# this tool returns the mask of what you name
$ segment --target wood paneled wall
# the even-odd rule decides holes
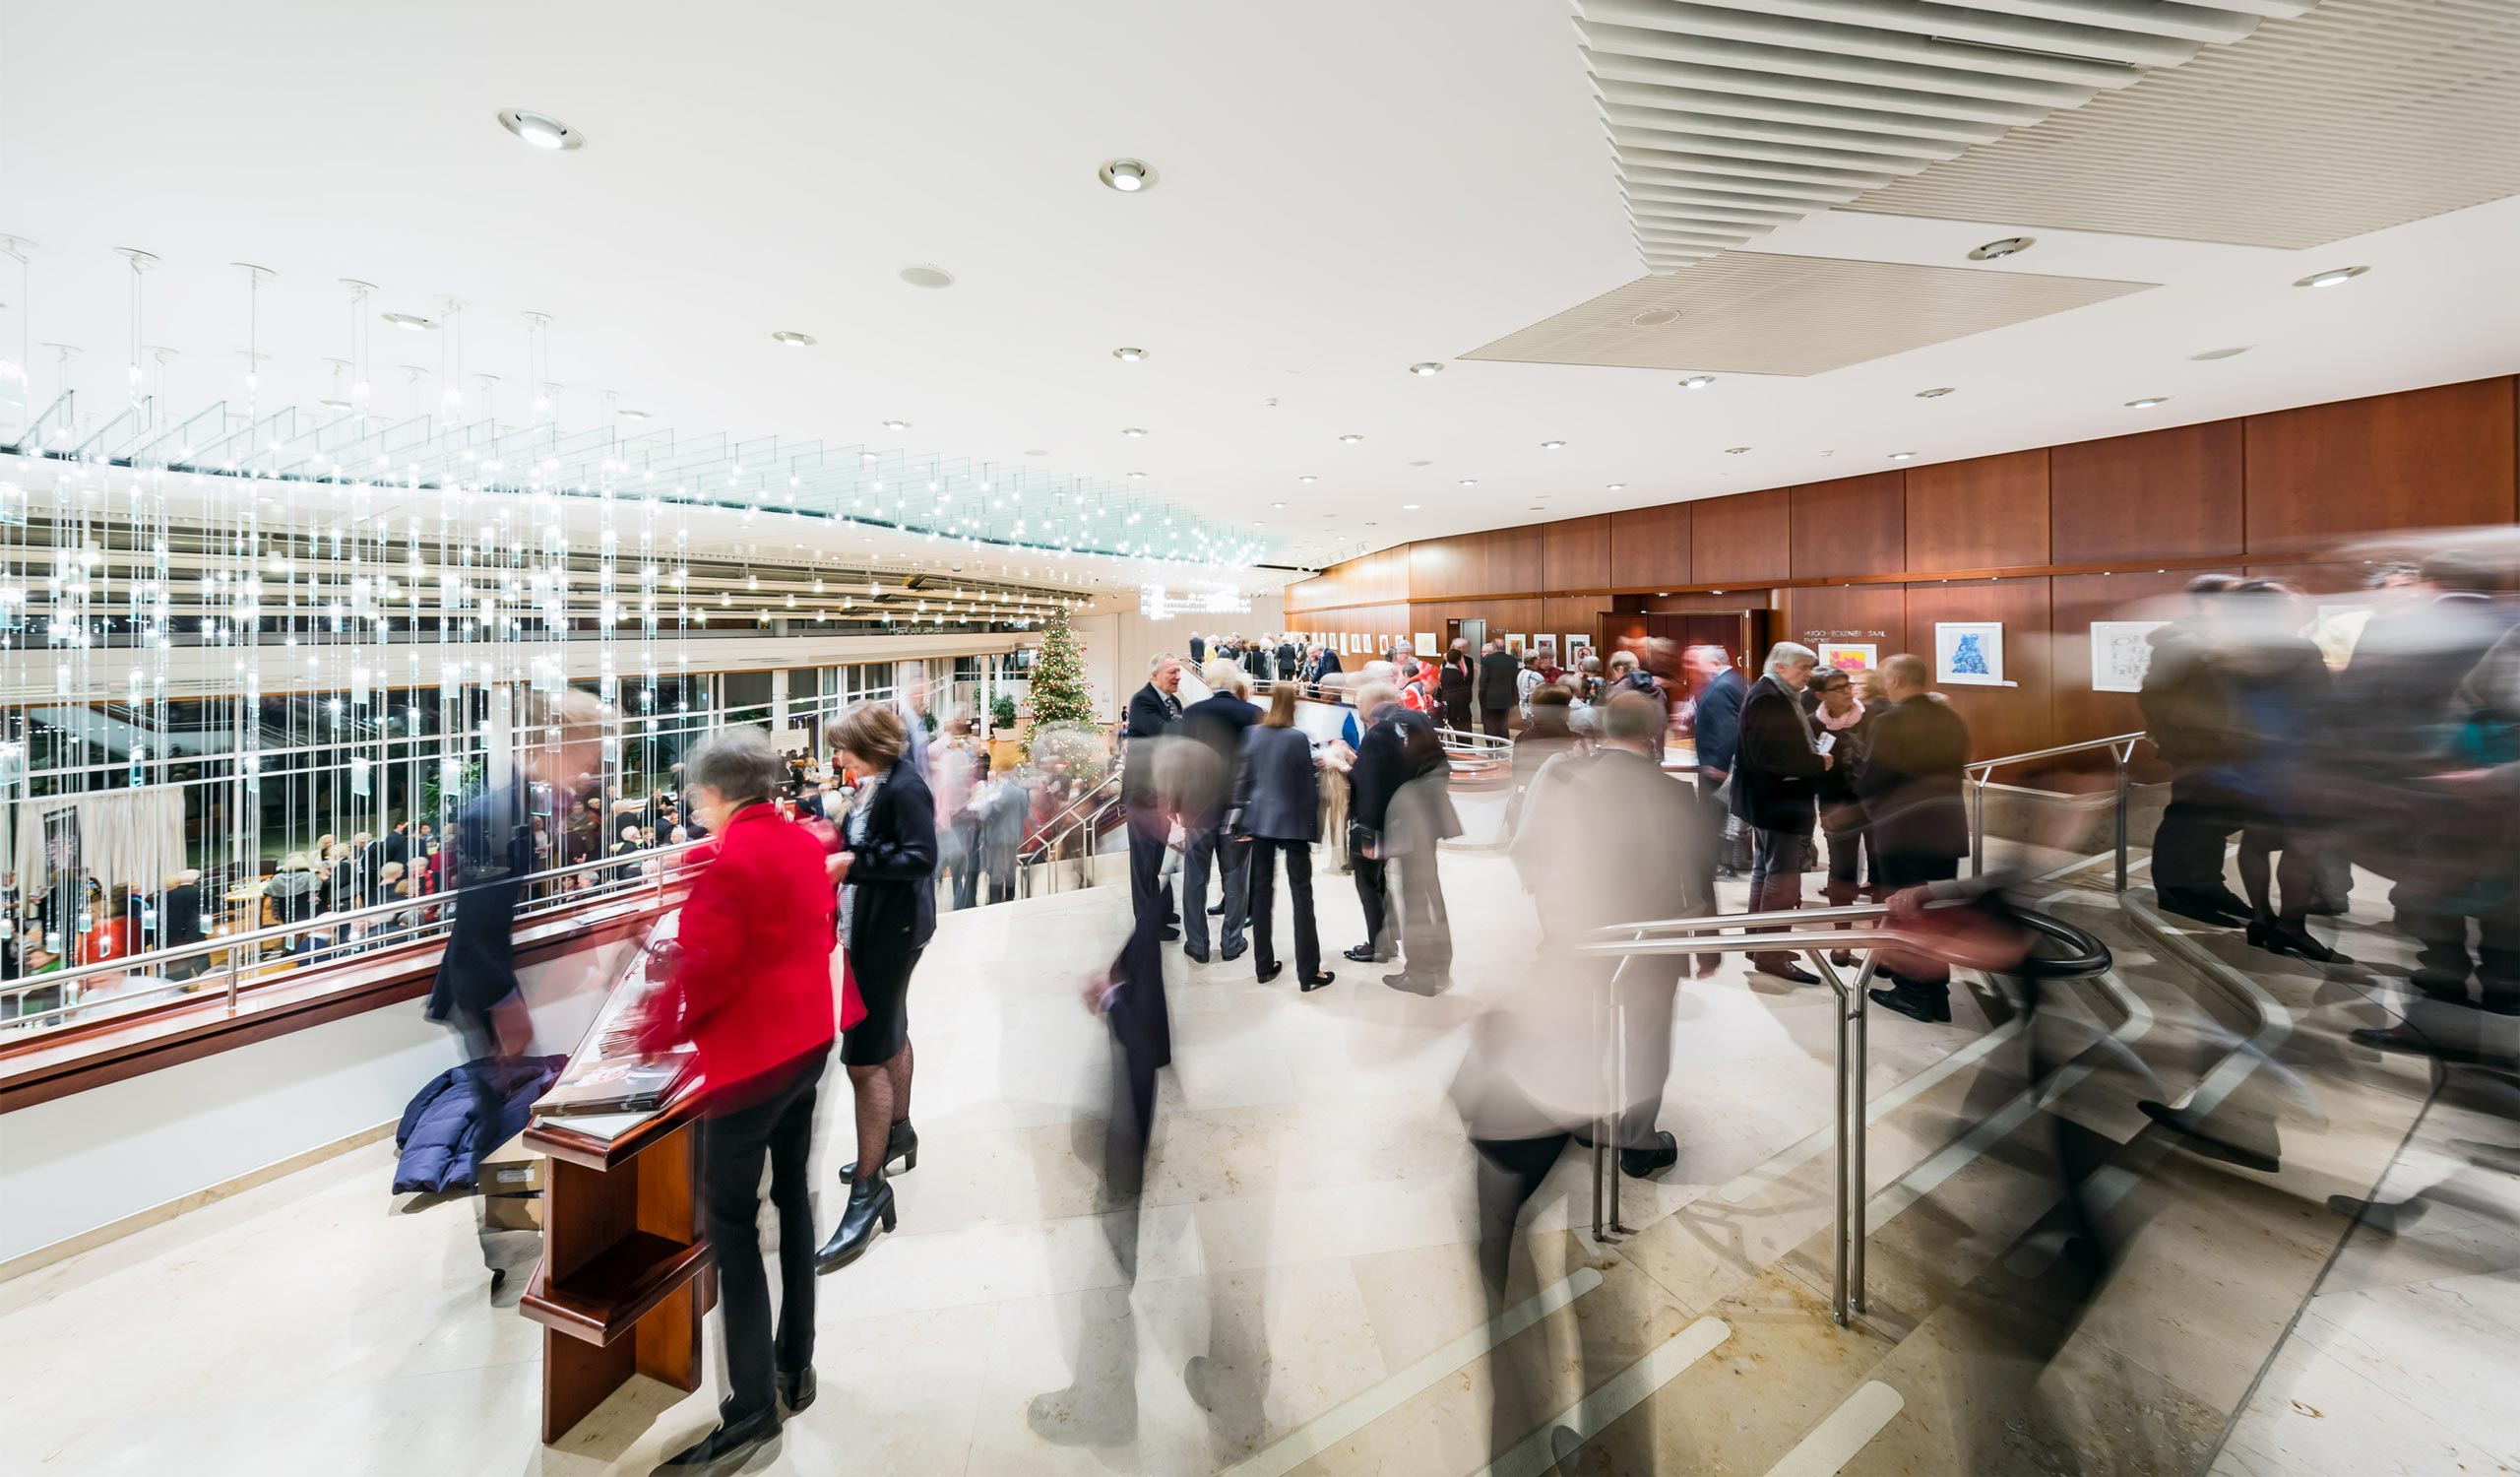
[[[1929,648],[1935,620],[2004,620],[2009,687],[1956,693],[1982,755],[2015,752],[2140,728],[2132,696],[2089,690],[2088,624],[2176,590],[2200,567],[2230,567],[2301,579],[2320,590],[2352,587],[2354,568],[2317,560],[2355,534],[2514,522],[2520,512],[2520,377],[2505,376],[2104,439],[1414,543],[1346,562],[1286,590],[1290,626],[1378,634],[1441,631],[1445,617],[1480,616],[1497,633],[1589,631],[1599,616],[1712,591],[1776,610],[1780,635],[1873,641],[1884,653]]]

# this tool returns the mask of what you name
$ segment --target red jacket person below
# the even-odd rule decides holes
[[[836,906],[821,840],[769,803],[756,802],[735,811],[719,837],[714,860],[699,869],[679,916],[680,968],[653,1001],[638,1038],[643,1049],[656,1050],[687,1040],[695,1046],[709,1113],[721,1113],[742,1105],[754,1083],[834,1041],[844,1014],[863,1014],[852,995],[836,1011],[831,967]]]

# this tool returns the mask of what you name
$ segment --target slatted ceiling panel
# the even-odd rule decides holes
[[[1651,247],[1648,261],[1695,266],[1683,273],[1648,276],[1462,356],[1471,359],[1804,376],[2143,290],[2148,284],[1750,252],[1708,244]],[[1676,320],[1654,327],[1639,327],[1634,318],[1658,310],[1677,312]]]
[[[1972,159],[2012,132],[2128,90],[2158,70],[2187,66],[2211,49],[2251,35],[2265,14],[2300,16],[2309,0],[2240,0],[2204,6],[2161,0],[1580,0],[1576,25],[1643,255],[1653,271],[1676,270],[1800,215],[1913,187]],[[2015,219],[1998,211],[1973,219]]]
[[[2266,21],[2249,40],[1972,151],[1957,160],[1850,203],[1860,212],[2008,223],[2300,249],[2520,193],[2520,5],[2510,0],[2327,0],[2306,16]]]

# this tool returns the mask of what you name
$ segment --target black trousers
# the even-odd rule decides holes
[[[1437,843],[1430,837],[1424,844],[1394,860],[1399,871],[1398,887],[1405,968],[1411,976],[1448,977],[1452,957],[1452,937],[1440,881]]]
[[[2158,824],[2154,844],[2154,879],[2158,893],[2203,892],[2211,894],[2228,891],[2223,853],[2227,840],[2243,824],[2243,810],[2236,799],[2212,778],[2192,768],[2174,774],[2169,802]]]
[[[1266,972],[1278,961],[1274,946],[1274,890],[1278,857],[1283,857],[1293,909],[1295,962],[1299,978],[1309,980],[1320,972],[1321,960],[1312,890],[1310,842],[1256,838],[1245,844],[1249,853],[1248,873],[1251,917],[1250,924],[1256,969]]]
[[[1957,877],[1961,859],[1956,857],[1904,854],[1876,850],[1873,860],[1882,896],[1911,887]],[[1950,968],[1948,962],[1918,953],[1895,953],[1887,956],[1899,965],[1893,972],[1897,979],[1932,991],[1948,991]]]
[[[1133,915],[1141,915],[1153,908],[1159,929],[1169,924],[1173,908],[1171,886],[1163,876],[1169,820],[1153,805],[1131,805],[1127,812],[1129,868]]]
[[[703,1193],[707,1227],[716,1256],[728,1390],[721,1406],[721,1422],[729,1426],[761,1418],[774,1409],[774,1370],[794,1373],[810,1366],[814,1352],[817,1233],[809,1195],[808,1165],[817,1089],[828,1055],[828,1048],[817,1051],[759,1087],[744,1105],[703,1120],[701,1141]],[[774,1338],[765,1261],[760,1252],[759,1187],[765,1156],[771,1169],[771,1199],[779,1214],[782,1296]]]
[[[1386,862],[1382,858],[1366,856],[1368,836],[1352,826],[1350,833],[1351,859],[1354,883],[1368,933],[1367,942],[1378,956],[1389,956],[1394,947]]]
[[[1501,738],[1507,736],[1511,707],[1481,708],[1482,731],[1488,735]]]
[[[1451,699],[1441,700],[1443,727],[1466,733],[1470,728],[1470,707],[1466,701]]]

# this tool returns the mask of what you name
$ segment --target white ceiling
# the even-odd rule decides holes
[[[36,241],[26,338],[83,345],[73,380],[100,400],[118,392],[129,331],[120,245],[156,251],[144,338],[178,349],[167,398],[186,409],[241,388],[246,296],[233,260],[276,268],[260,326],[265,397],[311,404],[347,340],[344,276],[381,285],[373,309],[432,313],[441,294],[468,302],[464,372],[501,374],[501,413],[520,417],[531,394],[523,311],[549,312],[560,421],[591,424],[603,389],[679,429],[884,444],[1145,483],[1195,509],[1264,524],[1303,563],[1417,537],[1876,470],[1892,450],[1944,459],[2520,369],[2520,200],[2504,200],[2303,252],[2041,228],[2033,252],[1977,269],[2161,284],[2161,288],[1801,379],[1732,375],[1688,393],[1670,371],[1460,361],[1453,357],[1633,280],[1636,250],[1566,9],[1528,0],[1419,0],[1248,8],[1104,3],[928,6],[511,6],[492,12],[305,3],[10,7],[0,28],[0,230]],[[1954,267],[1980,242],[2039,225],[1826,212],[1761,236],[1759,251]],[[400,410],[403,362],[436,367],[440,344],[375,328],[376,404]],[[582,152],[543,154],[497,127],[507,106],[555,114],[588,135]],[[1159,187],[1126,197],[1097,183],[1097,164],[1125,154],[1156,165]],[[15,355],[21,315],[13,274],[0,273],[0,354]],[[2309,271],[2359,263],[2371,275],[2331,290],[2292,289]],[[910,288],[895,274],[926,262],[958,276],[949,290]],[[56,387],[51,354],[34,349],[37,397]],[[772,329],[814,333],[814,350],[777,347]],[[2240,343],[2254,352],[2211,364],[2186,355]]]

